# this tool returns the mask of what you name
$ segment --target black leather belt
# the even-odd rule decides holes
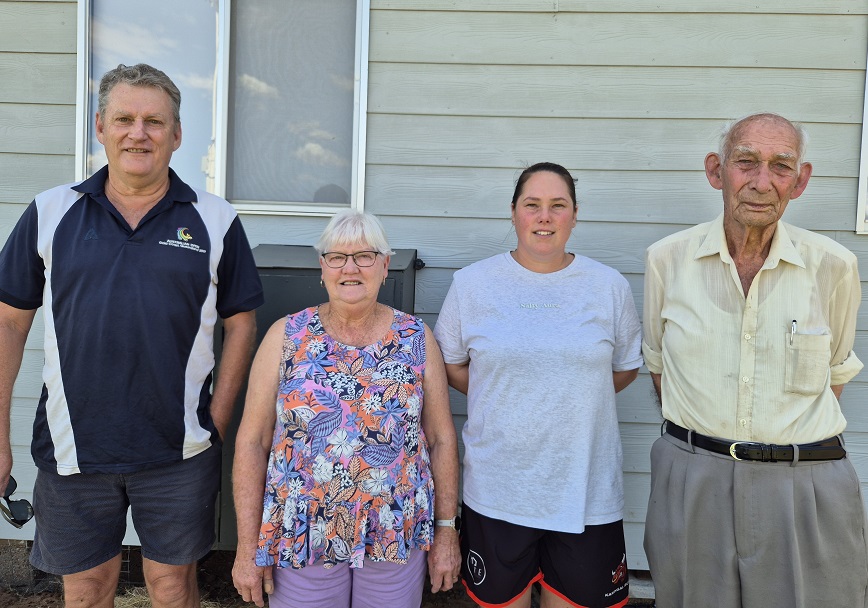
[[[741,441],[734,441],[710,437],[693,432],[688,442],[689,430],[667,421],[665,427],[667,433],[680,440],[690,443],[694,446],[720,454],[729,455],[736,460],[771,462],[783,461],[792,462],[795,458],[799,461],[811,461],[838,460],[844,458],[846,451],[836,436],[819,442],[797,445],[795,450],[793,445],[780,445]]]

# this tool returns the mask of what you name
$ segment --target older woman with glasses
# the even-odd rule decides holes
[[[238,549],[232,577],[243,599],[263,606],[263,589],[270,594],[270,607],[396,607],[419,608],[427,563],[433,590],[450,589],[457,580],[460,560],[456,527],[458,462],[457,441],[449,407],[445,367],[432,332],[420,319],[377,302],[377,294],[387,275],[391,251],[380,222],[373,216],[348,210],[333,217],[317,245],[328,302],[282,318],[270,328],[253,362],[244,414],[237,438],[234,465],[234,491],[238,525]]]

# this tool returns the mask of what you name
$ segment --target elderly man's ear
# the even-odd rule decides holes
[[[807,162],[801,164],[799,176],[798,176],[796,185],[790,197],[791,200],[799,197],[804,191],[812,174],[812,164]]]
[[[705,161],[704,163],[706,176],[711,186],[717,190],[721,190],[723,185],[722,181],[721,172],[722,164],[719,155],[716,153],[710,153],[705,157]]]

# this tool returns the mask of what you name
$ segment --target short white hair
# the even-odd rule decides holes
[[[328,224],[314,247],[320,255],[331,250],[337,244],[364,242],[374,250],[384,255],[390,256],[394,254],[389,245],[383,225],[377,217],[371,214],[349,209],[337,213]]]
[[[799,123],[793,122],[775,113],[767,112],[761,112],[742,117],[731,121],[726,124],[721,131],[718,154],[722,162],[725,162],[728,156],[732,151],[732,139],[739,128],[750,122],[757,120],[765,120],[787,124],[793,129],[797,140],[797,149],[798,157],[797,161],[800,170],[801,163],[805,162],[808,140],[808,134],[804,127]]]

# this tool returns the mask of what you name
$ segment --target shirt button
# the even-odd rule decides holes
[[[751,339],[751,335],[748,333],[747,332],[744,336],[745,340],[749,340]]]
[[[746,427],[747,425],[747,420],[745,419],[740,419],[740,421],[739,421],[742,427]]]
[[[749,378],[746,376],[741,378],[744,383],[748,383],[749,382]]]

